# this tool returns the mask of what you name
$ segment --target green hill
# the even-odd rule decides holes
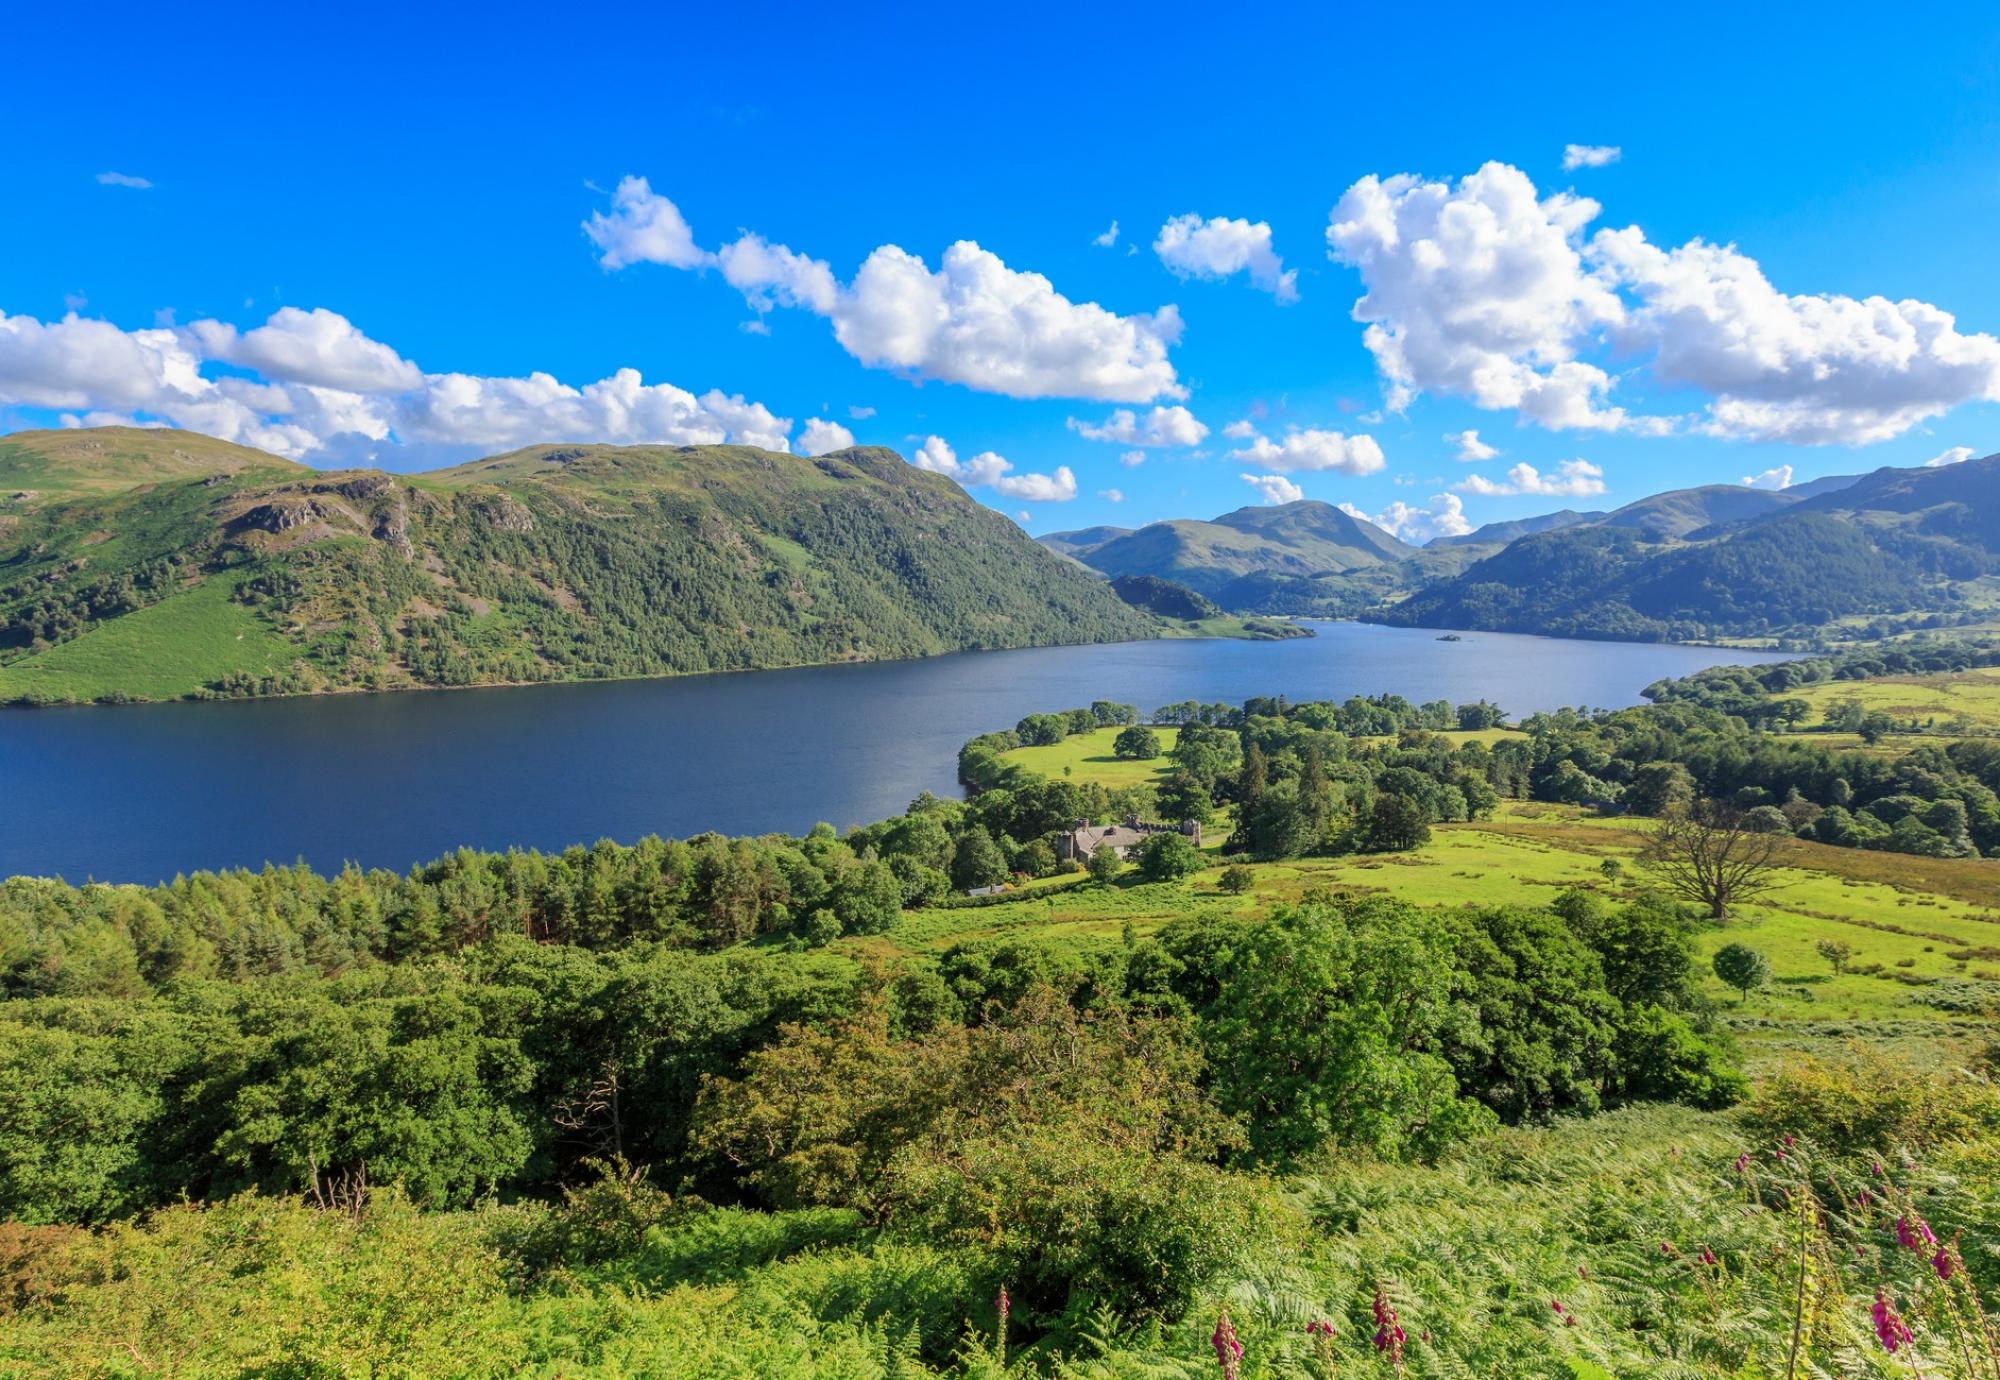
[[[2000,456],[1937,470],[1885,470],[1802,499],[1743,490],[1699,489],[1664,495],[1625,508],[1605,522],[1523,537],[1463,572],[1374,615],[1392,624],[1651,640],[1803,634],[1843,620],[1916,617],[1950,621],[1991,601],[1991,578],[2000,574]]]
[[[1157,626],[1091,575],[1042,548],[945,478],[917,470],[886,449],[856,448],[810,459],[744,447],[536,446],[434,473],[320,472],[184,432],[117,430],[22,434],[0,441],[0,470],[14,487],[0,501],[0,700],[36,702],[582,679],[755,668],[1150,636]]]
[[[1406,559],[1416,550],[1379,528],[1324,502],[1306,500],[1269,507],[1247,507],[1209,521],[1178,519],[1151,524],[1136,531],[1100,539],[1111,528],[1061,534],[1043,541],[1109,576],[1150,575],[1170,580],[1210,597],[1239,578],[1252,575],[1303,577],[1371,569]]]
[[[1635,530],[1651,538],[1681,538],[1698,531],[1753,519],[1796,504],[1800,499],[1786,491],[1760,490],[1734,485],[1713,485],[1662,493],[1629,504],[1600,519],[1601,526]]]
[[[257,473],[271,476],[311,474],[309,468],[260,451],[192,433],[149,428],[103,427],[20,432],[0,437],[0,514],[80,496],[111,494],[144,485],[215,476]]]
[[[1487,523],[1465,535],[1440,537],[1430,542],[1427,549],[1479,546],[1500,547],[1524,536],[1605,520],[1609,515],[1602,512],[1580,512],[1565,509],[1557,512],[1528,518]]]

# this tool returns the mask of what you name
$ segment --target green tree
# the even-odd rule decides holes
[[[1836,975],[1842,974],[1855,951],[1852,945],[1844,941],[1831,939],[1822,939],[1815,944],[1819,956],[1828,961]]]
[[[1406,796],[1391,792],[1386,792],[1377,796],[1367,831],[1366,842],[1369,851],[1407,851],[1421,847],[1429,842],[1431,833],[1427,813],[1419,803]]]
[[[1141,724],[1123,728],[1114,739],[1113,750],[1116,756],[1130,760],[1149,760],[1159,757],[1161,749],[1160,739],[1155,731]]]
[[[975,825],[970,827],[960,836],[954,851],[950,873],[953,885],[966,891],[1000,884],[1007,876],[1006,861],[994,839],[984,828]]]
[[[1255,884],[1255,874],[1252,868],[1239,863],[1224,868],[1218,882],[1220,889],[1229,895],[1243,895],[1252,890]]]
[[[1206,864],[1198,848],[1186,836],[1176,833],[1155,833],[1138,848],[1138,865],[1142,875],[1149,883],[1177,880],[1201,871]]]
[[[1279,910],[1266,923],[1247,929],[1232,952],[1216,998],[1203,1024],[1218,1102],[1245,1122],[1253,1161],[1289,1165],[1326,1143],[1359,1146],[1391,1158],[1428,1155],[1495,1123],[1492,1112],[1460,1096],[1454,1070],[1439,1050],[1445,1030],[1462,1015],[1452,1002],[1452,941],[1448,931],[1408,905],[1373,900],[1337,906],[1318,904]]]
[[[1761,952],[1741,943],[1733,942],[1717,950],[1712,960],[1713,969],[1719,979],[1739,992],[1739,1001],[1745,1000],[1751,991],[1761,989],[1769,982],[1771,971],[1768,960]]]
[[[1107,883],[1115,878],[1123,869],[1124,863],[1114,848],[1107,844],[1100,844],[1088,859],[1087,868],[1089,875],[1095,880],[1101,883]]]

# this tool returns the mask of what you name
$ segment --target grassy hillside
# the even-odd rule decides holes
[[[1702,489],[1645,500],[1599,523],[1524,537],[1446,581],[1377,614],[1392,624],[1651,640],[1803,636],[1879,622],[1889,626],[1977,621],[1990,600],[2000,557],[2000,456],[1938,470],[1886,470],[1803,500],[1742,489]]]
[[[312,473],[307,467],[263,452],[189,432],[127,427],[102,427],[45,431],[26,431],[0,436],[0,514],[15,514],[24,508],[79,496],[111,494],[140,486],[221,475],[303,476]]]
[[[889,451],[860,448],[811,459],[738,447],[537,446],[431,474],[320,473],[182,432],[32,433],[0,443],[0,460],[28,496],[0,506],[0,700],[37,702],[472,684],[712,671],[1151,636],[1153,621],[943,478],[914,469]]]

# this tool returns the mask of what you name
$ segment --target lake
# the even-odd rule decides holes
[[[956,795],[955,752],[965,740],[1033,713],[1112,699],[1151,708],[1187,699],[1236,703],[1255,695],[1342,699],[1354,694],[1399,693],[1414,701],[1492,699],[1514,716],[1567,705],[1630,706],[1651,681],[1717,664],[1777,659],[1770,654],[1475,633],[1443,643],[1433,631],[1321,622],[1318,637],[1277,642],[1178,640],[965,654],[920,660],[641,681],[254,701],[0,711],[0,873],[150,882],[191,870],[304,860],[323,870],[351,861],[400,870],[460,846],[545,848],[655,834],[802,832],[820,819],[845,827],[898,813],[922,790]]]

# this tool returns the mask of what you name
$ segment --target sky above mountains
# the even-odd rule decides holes
[[[477,24],[381,9],[323,21],[261,8],[11,18],[18,62],[0,96],[0,427],[134,420],[180,424],[312,462],[415,469],[541,440],[736,441],[815,453],[854,441],[889,445],[1040,531],[1192,515],[1304,496],[1344,504],[1414,541],[1555,507],[1606,507],[1685,484],[1788,481],[2000,451],[2000,277],[1990,267],[2000,208],[2000,20],[1988,6],[1920,6],[1885,31],[1877,9],[1821,5],[1784,14],[1750,7],[1677,7],[1673,25],[1582,10],[1497,26],[1485,8],[1428,11],[1419,25],[1373,9],[971,11],[743,6],[703,13],[486,9]]]

